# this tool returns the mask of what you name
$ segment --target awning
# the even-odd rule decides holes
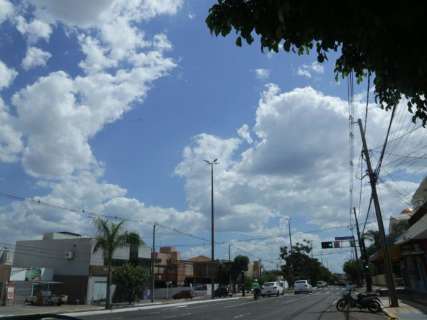
[[[389,247],[390,249],[390,253],[392,262],[396,262],[400,260],[400,247],[397,245],[393,245]],[[379,250],[369,257],[369,261],[373,262],[377,262],[378,261],[383,262],[384,260],[384,251],[382,247],[380,250]]]
[[[427,239],[427,214],[426,214],[421,218],[414,224],[403,234],[399,237],[395,243],[396,245],[400,245],[408,242],[412,240],[423,239]]]

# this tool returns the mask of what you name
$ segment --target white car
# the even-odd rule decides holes
[[[261,289],[261,295],[264,296],[274,296],[272,295],[278,296],[283,294],[283,287],[277,281],[275,282],[268,282],[264,283]]]
[[[312,293],[313,291],[313,289],[308,280],[296,280],[294,284],[294,292],[295,294],[302,293]]]

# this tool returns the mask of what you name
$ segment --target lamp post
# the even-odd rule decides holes
[[[214,165],[218,164],[218,159],[215,158],[213,161],[203,160],[210,166],[211,172],[211,254],[212,268],[214,268],[215,253],[214,246],[214,192],[213,175],[213,171]],[[211,296],[213,300],[214,298],[214,280],[213,273],[212,271],[211,282]]]

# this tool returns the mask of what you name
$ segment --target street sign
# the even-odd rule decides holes
[[[335,237],[335,241],[343,241],[354,240],[354,236],[344,236],[340,237]]]

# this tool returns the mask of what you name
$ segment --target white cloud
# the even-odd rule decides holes
[[[125,0],[102,0],[96,1],[76,0],[72,2],[65,0],[29,0],[35,7],[37,17],[53,23],[59,21],[72,27],[79,27],[84,28],[98,26],[112,20],[118,16],[126,16],[133,20],[144,20],[151,19],[159,15],[174,15],[182,5],[183,0],[135,0],[131,1]]]
[[[255,69],[255,72],[257,79],[262,80],[267,80],[270,76],[270,71],[269,69],[261,68],[257,68],[259,69]]]
[[[0,90],[4,88],[6,88],[10,86],[10,85],[14,80],[18,73],[13,69],[9,68],[0,60]]]
[[[12,4],[7,0],[0,0],[0,25],[14,14],[14,8]]]
[[[17,160],[17,155],[21,152],[22,148],[21,135],[15,128],[16,123],[16,119],[10,115],[9,111],[3,100],[0,97],[0,162],[13,162]]]
[[[314,73],[319,75],[324,73],[324,69],[323,65],[322,65],[316,61],[313,62],[313,63],[309,65],[303,64],[302,66],[298,67],[297,72],[298,75],[301,76],[308,78],[312,78],[312,74]]]
[[[27,36],[30,43],[36,43],[40,39],[48,41],[51,34],[52,30],[49,24],[41,20],[35,19],[28,23],[23,16],[17,16],[16,19],[16,27],[20,33]]]
[[[306,222],[323,227],[345,226],[348,222],[348,190],[349,186],[348,169],[348,157],[349,151],[347,102],[336,97],[327,96],[309,87],[295,89],[289,92],[282,92],[277,85],[269,84],[263,93],[256,112],[256,122],[252,131],[255,136],[253,144],[242,150],[239,142],[232,138],[223,139],[205,134],[197,135],[192,144],[184,149],[182,162],[177,166],[176,173],[184,178],[188,204],[193,208],[208,215],[209,207],[209,195],[206,191],[209,176],[202,159],[218,158],[221,164],[215,167],[215,187],[216,210],[218,214],[218,227],[229,230],[258,232],[269,229],[274,220],[284,215],[303,217]],[[370,145],[381,144],[383,139],[389,114],[377,108],[371,110],[368,137]],[[244,125],[237,134],[244,139],[249,129]],[[385,211],[399,204],[392,201],[385,205]],[[360,141],[356,139],[356,150],[360,149]],[[363,109],[363,104],[357,104],[357,108]]]
[[[240,137],[246,141],[246,142],[250,144],[253,143],[253,140],[251,136],[249,126],[246,124],[245,124],[240,128],[239,128],[237,132],[239,136]]]
[[[301,68],[303,67],[299,67],[297,70],[297,74],[300,76],[305,76],[303,77],[311,78],[311,73],[306,69]]]
[[[40,181],[39,185],[50,190],[46,196],[34,197],[22,202],[13,202],[9,205],[0,207],[0,231],[3,241],[12,241],[16,239],[29,239],[38,237],[46,232],[66,230],[92,236],[95,230],[92,223],[93,215],[98,214],[127,219],[126,228],[140,233],[144,239],[149,238],[153,222],[168,226],[172,225],[179,229],[191,232],[205,222],[203,216],[196,212],[186,211],[178,211],[174,209],[149,206],[135,199],[127,197],[127,190],[116,185],[107,183],[101,180],[102,172],[95,173],[87,171],[81,171],[77,176],[71,177],[58,182]],[[42,204],[47,203],[58,207],[50,207]],[[61,207],[73,209],[72,211],[61,209]],[[162,235],[163,240],[167,240],[168,236]]]
[[[36,47],[28,47],[26,55],[22,61],[22,65],[23,69],[28,70],[37,67],[45,66],[52,55],[50,53]]]

